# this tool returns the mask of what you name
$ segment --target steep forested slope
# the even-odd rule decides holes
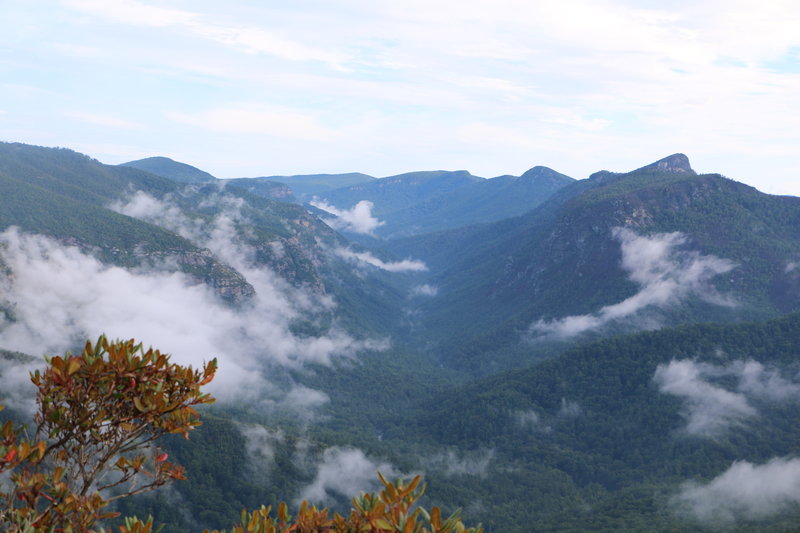
[[[184,184],[129,166],[108,166],[70,150],[4,143],[0,149],[0,229],[17,226],[24,231],[52,236],[67,244],[76,244],[111,263],[129,267],[175,257],[182,270],[219,289],[235,301],[252,294],[252,289],[238,272],[205,247],[218,223],[232,223],[230,229],[244,245],[252,247],[255,263],[268,265],[289,282],[338,295],[347,303],[343,308],[348,320],[385,328],[398,298],[388,276],[374,268],[367,277],[333,252],[348,247],[348,242],[299,205],[276,201],[218,181]],[[205,176],[201,170],[163,158],[151,158],[144,160],[169,176],[187,167]],[[371,291],[384,294],[384,299],[376,300],[364,296]]]
[[[313,197],[332,190],[371,182],[376,178],[360,173],[347,173],[343,174],[323,174],[280,176],[273,176],[249,178],[239,178],[228,180],[237,185],[247,189],[257,187],[263,190],[271,186],[285,185],[289,187],[294,196],[304,202],[310,201]]]
[[[437,194],[431,198],[401,210],[388,213],[381,218],[386,227],[378,231],[385,238],[399,238],[404,236],[426,233],[513,217],[532,210],[544,202],[558,190],[575,180],[545,167],[537,166],[519,176],[503,176],[475,182],[469,186],[442,194]]]
[[[705,526],[713,530],[779,530],[787,525],[774,517],[762,522],[759,511],[749,512],[739,499],[760,483],[759,468],[739,479],[741,493],[726,485],[730,500],[713,499],[711,493],[687,491],[684,482],[695,481],[702,485],[725,472],[738,460],[761,466],[777,458],[795,458],[800,452],[800,411],[797,403],[800,386],[796,378],[800,369],[800,313],[769,322],[734,325],[698,325],[612,338],[580,346],[533,368],[505,373],[447,392],[411,412],[397,428],[396,439],[415,434],[411,427],[440,443],[467,449],[481,447],[494,449],[497,472],[473,494],[493,509],[526,509],[516,515],[521,525],[527,515],[532,530],[563,531],[658,531]],[[712,517],[710,522],[680,526],[682,518]],[[702,498],[707,499],[709,516],[699,511]],[[792,505],[784,509],[797,521],[797,509]],[[561,501],[562,508],[553,505],[553,498]]]
[[[105,207],[135,190],[145,190],[158,196],[176,191],[177,186],[168,180],[134,169],[105,166],[83,155],[64,149],[52,149],[5,143],[0,145],[0,231],[15,226],[27,232],[47,235],[94,252],[102,260],[118,265],[132,267],[147,261],[155,261],[172,256],[183,271],[216,288],[226,297],[234,300],[251,293],[252,289],[240,274],[217,259],[210,253],[171,231],[119,214]]]
[[[133,167],[160,176],[165,177],[177,182],[186,183],[202,183],[216,181],[215,177],[208,173],[190,165],[178,162],[166,157],[150,157],[142,159],[121,164],[121,166]]]
[[[364,404],[373,403],[377,390],[389,384],[360,384],[361,402],[349,405],[350,417],[339,406],[304,435],[296,430],[280,431],[273,425],[240,427],[213,417],[189,442],[175,441],[172,451],[198,480],[176,487],[182,504],[212,523],[229,521],[238,507],[260,499],[270,504],[313,481],[314,472],[308,470],[309,456],[320,457],[329,445],[354,446],[386,461],[382,467],[426,473],[428,504],[464,508],[467,520],[510,533],[537,531],[789,531],[800,519],[794,486],[775,480],[777,505],[750,497],[773,478],[772,464],[794,473],[800,451],[800,392],[798,352],[800,337],[800,313],[771,321],[733,325],[703,324],[616,337],[579,346],[535,367],[496,375],[464,386],[446,388],[439,384],[437,393],[410,403],[401,400],[397,409],[364,417]],[[158,498],[148,498],[140,509],[158,511],[174,532],[186,526],[185,517],[173,516]],[[260,434],[270,456],[252,454],[255,434]],[[217,502],[204,513],[208,501]],[[340,505],[345,498],[327,502]]]
[[[222,180],[185,184],[130,167],[110,167],[69,150],[0,143],[0,232],[14,224],[26,233],[42,233],[105,263],[126,267],[128,275],[147,275],[150,268],[187,273],[212,286],[243,289],[223,306],[211,299],[192,300],[207,316],[184,306],[163,321],[185,332],[188,346],[229,321],[203,348],[220,349],[223,363],[245,362],[220,391],[224,398],[190,441],[170,441],[170,456],[189,466],[189,481],[167,494],[129,504],[126,513],[154,513],[174,531],[231,524],[241,507],[309,496],[336,507],[374,479],[376,469],[390,476],[423,472],[428,483],[427,504],[464,508],[468,522],[482,521],[490,531],[586,531],[785,530],[800,522],[795,485],[771,482],[777,470],[791,482],[798,471],[800,315],[746,324],[797,310],[800,303],[800,198],[770,196],[718,175],[697,175],[679,153],[630,173],[601,172],[578,182],[538,166],[525,176],[482,180],[463,172],[414,173],[385,180],[363,179],[349,189],[330,190],[342,210],[369,199],[384,222],[433,228],[442,222],[472,225],[386,242],[383,252],[358,247],[301,205],[273,200],[285,188],[269,180]],[[0,304],[0,365],[11,365],[28,358],[1,350],[4,332],[18,320],[13,301]],[[0,298],[13,296],[14,271],[0,263]],[[536,186],[549,183],[547,200],[529,211]],[[471,223],[503,211],[525,214],[486,224]],[[753,487],[769,487],[771,499],[746,497]],[[330,175],[306,178],[309,186],[328,187]],[[194,295],[197,283],[181,283],[178,295]]]
[[[512,339],[522,339],[533,325],[532,334],[544,341],[601,330],[612,331],[629,326],[648,327],[707,319],[731,320],[771,316],[797,308],[799,297],[795,264],[800,254],[800,199],[770,196],[718,175],[695,175],[684,156],[675,156],[627,174],[600,173],[559,190],[550,201],[527,215],[493,224],[392,242],[388,245],[398,256],[407,253],[426,260],[432,268],[427,282],[438,287],[438,295],[420,306],[421,320],[437,337],[444,352],[454,345],[450,363],[482,367],[496,360],[498,345],[508,348],[507,359],[521,356]],[[654,294],[660,286],[665,290],[661,297]],[[580,317],[588,327],[577,327]],[[637,312],[622,309],[626,305]]]
[[[545,201],[555,192],[574,180],[548,168],[539,166],[531,169],[521,176],[502,176],[490,179],[477,178],[464,171],[450,172],[442,171],[409,173],[380,179],[375,181],[320,193],[318,199],[340,210],[348,210],[360,202],[370,202],[373,213],[380,221],[373,234],[383,239],[394,239],[512,217],[530,211]]]

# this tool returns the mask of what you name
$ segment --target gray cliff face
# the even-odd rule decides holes
[[[681,153],[676,153],[628,173],[612,172],[605,170],[598,171],[590,175],[589,179],[597,183],[605,183],[613,181],[627,174],[640,173],[661,173],[691,176],[698,175],[691,167],[688,157]]]
[[[676,153],[637,170],[638,171],[654,171],[677,174],[696,175],[696,172],[691,168],[689,160],[687,156],[681,153]]]
[[[211,287],[220,297],[231,303],[240,303],[255,295],[255,290],[245,278],[238,271],[216,259],[214,255],[207,249],[202,249],[197,251],[181,253],[175,256],[181,270],[201,282]]]
[[[136,266],[141,266],[159,268],[177,269],[192,278],[195,282],[204,284],[211,288],[224,300],[232,304],[240,303],[255,295],[255,290],[245,278],[235,269],[221,262],[210,250],[197,248],[193,250],[135,251]]]

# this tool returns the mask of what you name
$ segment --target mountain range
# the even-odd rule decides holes
[[[220,356],[221,375],[212,392],[221,399],[189,442],[169,441],[170,452],[188,467],[190,481],[175,486],[170,502],[147,496],[120,505],[125,512],[154,515],[171,531],[228,525],[242,508],[297,497],[336,507],[369,486],[376,469],[390,476],[425,472],[429,501],[450,510],[463,506],[465,519],[483,522],[488,531],[779,531],[800,523],[800,476],[798,428],[800,311],[800,198],[768,195],[718,174],[697,174],[681,153],[628,172],[601,171],[579,181],[539,165],[518,176],[479,178],[466,171],[419,171],[379,179],[360,173],[220,179],[190,165],[157,156],[112,167],[70,150],[2,143],[0,153],[0,376],[12,416],[25,414],[20,392],[7,381],[43,353],[74,348],[98,333],[141,336],[185,362]],[[783,480],[757,498],[752,492],[777,474]]]

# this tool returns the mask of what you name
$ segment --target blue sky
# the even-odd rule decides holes
[[[601,169],[628,171],[675,152],[685,152],[698,172],[718,172],[771,193],[800,195],[800,2],[790,1],[419,0],[171,1],[129,0],[1,0],[0,5],[0,140],[73,148],[110,164],[161,154],[199,167],[221,178],[283,174],[359,171],[378,176],[423,169],[466,169],[481,177],[519,173],[542,164],[579,179]]]

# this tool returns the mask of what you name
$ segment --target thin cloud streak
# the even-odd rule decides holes
[[[284,38],[264,29],[247,25],[227,25],[211,22],[201,13],[160,7],[133,0],[63,0],[67,7],[96,16],[100,16],[121,23],[136,25],[159,27],[178,27],[183,28],[200,37],[212,40],[221,44],[234,47],[248,53],[267,53],[290,61],[321,61],[337,68],[347,58],[326,50],[318,49]]]
[[[413,272],[426,271],[427,267],[424,262],[418,260],[406,259],[394,262],[386,262],[376,257],[371,252],[357,252],[344,248],[339,248],[335,250],[335,254],[342,258],[361,264],[368,265],[390,272]]]
[[[169,120],[213,131],[249,135],[265,135],[310,141],[333,141],[339,137],[340,133],[321,124],[314,116],[291,109],[277,109],[257,104],[241,105],[209,109],[199,113],[184,113],[168,111],[164,114]]]
[[[530,327],[530,334],[534,337],[568,338],[590,330],[595,330],[613,322],[630,319],[643,310],[650,308],[662,308],[676,304],[692,295],[708,302],[725,306],[734,305],[731,300],[718,294],[710,283],[712,278],[736,268],[734,262],[711,255],[703,255],[695,251],[684,251],[679,248],[687,242],[687,237],[679,232],[641,236],[626,228],[614,228],[612,234],[620,243],[622,254],[621,267],[628,272],[628,278],[639,285],[640,289],[636,294],[620,302],[605,306],[593,314],[569,316],[551,321],[539,320]]]
[[[349,499],[363,492],[369,492],[378,487],[377,471],[389,479],[397,477],[399,472],[388,462],[370,459],[361,449],[336,446],[329,448],[324,451],[314,479],[311,483],[302,489],[297,501],[307,500],[316,504],[329,505],[339,499]]]
[[[365,200],[360,201],[350,209],[339,209],[323,200],[315,199],[310,202],[312,206],[327,212],[335,216],[337,218],[323,218],[324,222],[333,228],[338,230],[347,231],[369,235],[373,235],[376,229],[385,223],[372,215],[372,210],[374,206],[372,202]]]
[[[754,360],[734,361],[726,365],[717,365],[689,360],[674,360],[667,364],[659,364],[652,378],[661,393],[679,397],[683,403],[682,413],[687,422],[683,430],[688,435],[710,438],[716,438],[736,428],[744,428],[760,415],[759,405],[768,404],[782,404],[800,399],[800,383],[785,379],[777,369],[769,368]],[[726,386],[723,382],[731,380],[735,384]]]
[[[65,115],[70,118],[83,122],[100,126],[112,128],[131,129],[140,129],[144,128],[144,125],[136,122],[130,121],[109,115],[100,115],[89,113],[79,112],[66,112]]]

